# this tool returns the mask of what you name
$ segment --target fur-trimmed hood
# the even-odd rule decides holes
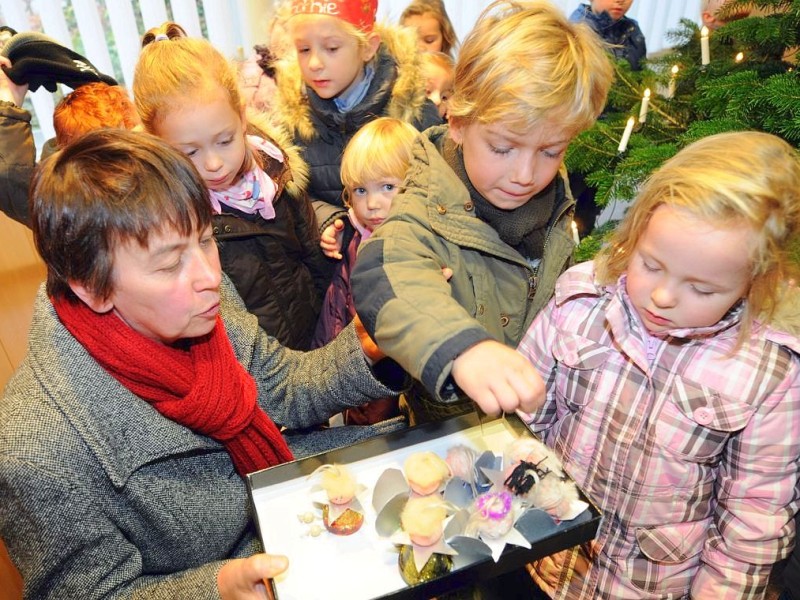
[[[286,129],[274,122],[267,114],[248,109],[246,115],[248,125],[246,133],[270,139],[282,150],[287,159],[287,163],[291,173],[291,178],[285,182],[285,190],[292,198],[297,198],[306,193],[309,184],[310,170],[308,165],[302,156],[301,149],[293,143],[291,135]]]
[[[388,61],[393,62],[396,70],[396,77],[392,86],[391,95],[384,115],[412,123],[423,118],[423,107],[426,102],[425,84],[417,42],[417,34],[413,29],[387,25],[377,25],[375,31],[380,35],[381,43],[373,62],[379,67]],[[311,109],[297,59],[293,56],[277,62],[278,99],[275,109],[278,121],[301,140],[310,140],[317,134],[311,115]]]

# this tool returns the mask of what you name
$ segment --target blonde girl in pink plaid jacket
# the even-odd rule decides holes
[[[795,534],[793,517],[798,508],[798,465],[800,454],[800,308],[796,260],[788,258],[787,248],[800,234],[800,164],[793,148],[778,138],[764,133],[744,132],[711,136],[686,147],[649,179],[609,244],[594,262],[579,265],[562,274],[550,305],[538,315],[518,348],[546,380],[547,397],[540,411],[523,417],[564,460],[565,467],[604,513],[592,547],[556,555],[531,566],[533,577],[555,598],[739,600],[764,597],[771,566],[791,552]]]

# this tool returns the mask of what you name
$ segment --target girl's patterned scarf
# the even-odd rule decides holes
[[[54,299],[53,304],[61,322],[96,361],[128,390],[149,403],[162,415],[196,432],[210,437],[223,444],[230,455],[237,472],[242,475],[291,460],[293,456],[277,427],[257,403],[257,391],[254,379],[237,360],[220,316],[210,334],[187,341],[187,349],[164,345],[144,336],[131,328],[114,312],[98,314],[82,302]]]
[[[276,214],[273,206],[273,202],[278,188],[275,182],[260,168],[254,167],[243,174],[237,182],[223,191],[209,190],[212,207],[215,214],[221,214],[223,204],[247,214],[259,213],[263,219],[268,220],[274,219]],[[247,135],[247,141],[251,147],[281,162],[285,161],[282,151],[272,143],[257,136]]]

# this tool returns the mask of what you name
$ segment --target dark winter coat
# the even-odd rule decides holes
[[[394,117],[410,123],[421,131],[430,126],[443,123],[436,107],[426,96],[415,31],[386,27],[375,27],[381,38],[381,44],[374,60],[375,73],[364,100],[350,111],[341,114],[332,100],[322,99],[303,83],[297,61],[288,61],[280,67],[277,79],[279,97],[275,117],[292,135],[311,171],[308,193],[315,204],[319,226],[323,230],[335,217],[346,218],[344,214],[340,173],[341,159],[345,146],[360,127],[380,116]],[[323,201],[327,206],[315,201]]]
[[[304,190],[307,169],[296,151],[279,139],[280,135],[272,129],[269,136],[284,151],[284,163],[262,154],[266,172],[278,187],[273,205],[276,213],[275,219],[265,220],[258,214],[247,214],[222,204],[223,213],[213,217],[213,231],[218,243],[222,269],[230,277],[250,312],[256,315],[262,328],[288,348],[305,350],[310,348],[326,285],[324,257],[319,246],[319,235],[313,210]],[[265,137],[262,131],[252,131]]]
[[[613,20],[607,12],[597,14],[592,12],[590,5],[582,4],[570,15],[570,21],[575,22],[584,21],[605,41],[612,46],[608,49],[617,60],[626,59],[634,71],[642,68],[640,62],[646,57],[647,52],[645,38],[636,20],[624,16],[617,21]]]
[[[329,342],[348,324],[352,321],[356,314],[350,283],[351,273],[356,261],[357,250],[361,242],[361,235],[358,231],[354,231],[351,240],[342,254],[342,258],[337,265],[323,300],[322,307],[312,345],[314,348],[323,346]],[[351,225],[347,222],[346,227],[350,229]]]
[[[321,347],[330,342],[355,318],[356,312],[350,282],[351,274],[356,261],[357,251],[362,239],[361,233],[347,221],[346,228],[351,232],[352,237],[334,271],[333,277],[325,295],[312,347],[316,348]],[[343,411],[344,423],[348,425],[374,425],[397,416],[400,412],[397,397],[380,398],[358,407],[349,408]],[[398,374],[403,372],[398,365]]]

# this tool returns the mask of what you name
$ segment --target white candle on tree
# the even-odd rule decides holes
[[[677,80],[677,76],[679,69],[678,65],[674,65],[671,69],[671,75],[668,86],[668,90],[667,97],[670,99],[674,98],[676,92]]]
[[[635,119],[632,115],[628,120],[624,131],[618,147],[618,152],[620,153],[625,152],[635,123]]]
[[[571,223],[571,228],[573,240],[574,241],[576,245],[580,244],[580,239],[576,222],[573,220]]]
[[[651,92],[648,87],[644,92],[641,105],[639,116],[639,122],[642,123],[646,122],[649,106]]]
[[[701,64],[704,66],[709,64],[710,62],[709,35],[709,31],[708,27],[704,26],[701,30]]]

